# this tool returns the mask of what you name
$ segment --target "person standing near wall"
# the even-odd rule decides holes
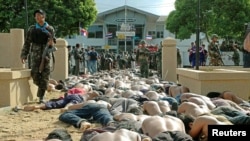
[[[85,52],[87,53],[85,53],[85,57],[87,68],[86,74],[88,71],[90,74],[90,70],[89,59],[90,61],[89,53],[91,52],[91,48],[92,47],[88,46]]]
[[[71,75],[72,73],[72,55],[73,57],[71,46],[69,45],[67,46],[68,50],[68,74]]]
[[[146,43],[143,39],[140,43],[141,46],[140,47],[137,51],[136,57],[137,56],[138,56],[138,60],[137,61],[139,62],[140,68],[141,77],[148,78],[149,74],[149,60],[148,62],[149,51],[146,47]]]
[[[181,68],[182,62],[182,60],[180,50],[181,49],[177,48],[177,68]]]
[[[131,68],[134,72],[136,68],[136,61],[135,63],[136,58],[136,54],[133,52],[131,52],[130,56],[131,64]]]
[[[239,66],[240,60],[240,56],[239,51],[236,43],[233,47],[233,52],[232,59],[234,63],[235,66]]]
[[[80,43],[79,45],[77,42],[76,47],[74,51],[75,66],[75,70],[74,74],[77,76],[79,76],[80,69],[80,65],[82,58],[81,50],[80,47]]]
[[[89,55],[89,70],[90,68],[89,72],[92,74],[96,73],[97,72],[97,68],[98,54],[92,46],[91,49],[91,50],[88,55]]]
[[[200,54],[201,64],[202,66],[206,66],[207,59],[208,55],[208,52],[205,47],[205,44],[202,44],[202,52]]]
[[[48,45],[49,48],[54,46],[55,40],[55,33],[54,28],[45,21],[46,14],[43,10],[39,9],[34,11],[34,17],[36,21],[35,25],[30,26],[27,32],[25,40],[23,47],[21,51],[21,60],[23,64],[25,63],[29,54],[30,48],[31,50],[31,76],[33,79],[34,85],[35,83],[38,87],[37,97],[39,98],[39,103],[43,103],[46,90],[47,90],[49,78],[51,70],[50,64],[49,62],[51,57],[51,53],[49,53],[49,56],[46,56],[46,59],[43,58],[44,51],[45,53]],[[40,67],[41,63],[43,59],[46,61],[43,65],[43,69],[41,72]]]
[[[217,34],[213,34],[211,38],[212,41],[209,43],[208,48],[208,53],[210,57],[210,60],[209,65],[214,66],[220,66],[224,65],[224,64],[221,57],[220,50],[217,44],[218,36]]]

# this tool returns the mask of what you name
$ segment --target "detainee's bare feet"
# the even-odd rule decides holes
[[[81,121],[80,127],[80,131],[83,132],[91,127],[91,123],[84,121],[82,123]]]
[[[60,111],[60,113],[64,113],[64,112],[68,111],[68,108],[61,108]]]
[[[24,107],[23,110],[26,111],[34,111],[35,110],[35,106],[33,105],[28,105]]]

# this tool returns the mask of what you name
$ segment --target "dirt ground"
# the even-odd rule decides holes
[[[29,112],[27,112],[20,110],[18,112],[14,112],[11,108],[0,108],[0,141],[31,141],[39,139],[43,139],[47,137],[48,133],[49,133],[55,129],[59,128],[63,128],[68,130],[72,137],[73,141],[78,141],[81,137],[82,133],[74,127],[59,121],[58,118],[60,114],[60,110],[59,109],[47,110],[37,110]],[[46,99],[57,98],[64,93],[53,92],[51,93],[47,93],[46,95]],[[34,102],[32,103],[28,103],[31,104],[37,104]]]

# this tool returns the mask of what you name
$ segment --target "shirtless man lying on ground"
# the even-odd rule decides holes
[[[214,99],[215,98],[221,98],[227,100],[229,100],[235,103],[240,106],[246,110],[249,110],[250,112],[250,103],[246,101],[239,97],[231,91],[225,91],[221,93],[219,92],[209,92],[207,95],[207,97]]]
[[[113,116],[115,117],[113,118],[117,121],[130,120],[143,122],[146,118],[151,117],[148,115],[136,115],[132,113],[122,113],[118,115]]]
[[[175,117],[167,115],[166,115],[162,117],[158,116],[155,116],[149,117],[144,120],[142,124],[142,130],[144,134],[150,136],[152,138],[156,137],[159,134],[166,131],[179,131],[185,133],[185,128],[183,122],[179,119]]]
[[[143,108],[146,113],[153,116],[154,115],[164,115],[168,112],[172,110],[171,109],[169,103],[166,101],[145,101],[143,104]]]
[[[142,138],[139,133],[125,129],[120,129],[113,132],[106,132],[98,134],[92,137],[89,141],[103,141],[104,139],[108,141],[150,141],[152,140],[148,137],[146,138]]]
[[[180,96],[184,93],[189,93],[190,91],[188,87],[184,86],[176,85],[172,85],[174,86],[170,86],[169,89],[168,95],[176,99],[178,103],[181,103]]]
[[[193,139],[203,141],[207,141],[208,133],[208,125],[232,125],[232,123],[224,117],[222,116],[210,114],[204,114],[206,115],[202,115],[194,119],[195,118],[191,119],[187,120],[188,119],[183,119],[183,121],[185,125],[186,131]],[[191,118],[193,117],[187,116],[184,117],[187,118]]]
[[[189,115],[190,115],[196,118],[197,117],[201,115],[206,113],[210,113],[210,111],[205,103],[202,105],[198,105],[195,103],[188,101],[181,103],[179,107],[177,112],[179,113],[183,113]]]
[[[210,110],[214,109],[216,107],[211,100],[211,99],[205,96],[193,93],[183,93],[180,97],[181,103],[192,97],[196,97],[193,99],[192,98],[192,102],[193,102],[199,105],[205,103]]]

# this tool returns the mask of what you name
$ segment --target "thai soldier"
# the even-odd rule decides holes
[[[157,52],[156,55],[157,68],[158,76],[161,77],[162,65],[162,41],[160,44],[160,47]]]
[[[239,66],[240,58],[239,51],[236,44],[235,46],[234,44],[233,49],[233,53],[234,51],[232,58],[233,61],[235,66]]]
[[[211,40],[213,40],[209,43],[208,48],[208,53],[210,57],[210,60],[209,65],[215,66],[219,66],[224,65],[224,64],[221,57],[219,48],[218,47],[217,43],[218,35],[214,34],[213,33]]]
[[[49,62],[51,57],[51,53],[49,53],[49,55],[46,59],[46,63],[43,64],[43,68],[44,69],[40,70],[41,61],[42,62],[44,58],[42,57],[44,53],[46,50],[47,46],[52,47],[54,47],[53,46],[55,42],[55,32],[53,27],[48,24],[45,20],[46,15],[44,11],[40,9],[41,10],[38,10],[34,11],[34,17],[36,21],[35,25],[30,26],[27,32],[25,42],[22,49],[21,54],[21,59],[22,63],[25,63],[31,47],[31,75],[33,79],[34,85],[35,83],[38,87],[37,97],[38,97],[40,103],[44,102],[44,98],[45,92],[48,86],[49,77],[51,70],[50,64]]]
[[[68,50],[68,74],[72,74],[73,67],[72,62],[73,57],[73,53],[72,49],[70,45],[67,46]]]
[[[80,44],[76,44],[76,47],[74,51],[75,66],[76,66],[74,71],[75,71],[74,73],[77,77],[79,75],[80,69],[80,64],[83,58],[81,52],[80,48]]]
[[[182,63],[182,58],[181,57],[180,50],[181,49],[177,48],[177,67],[180,68]]]
[[[147,78],[149,75],[149,63],[148,59],[149,51],[146,47],[146,43],[143,39],[140,43],[141,46],[137,51],[138,60],[136,61],[138,61],[140,65],[140,69],[141,77]]]

